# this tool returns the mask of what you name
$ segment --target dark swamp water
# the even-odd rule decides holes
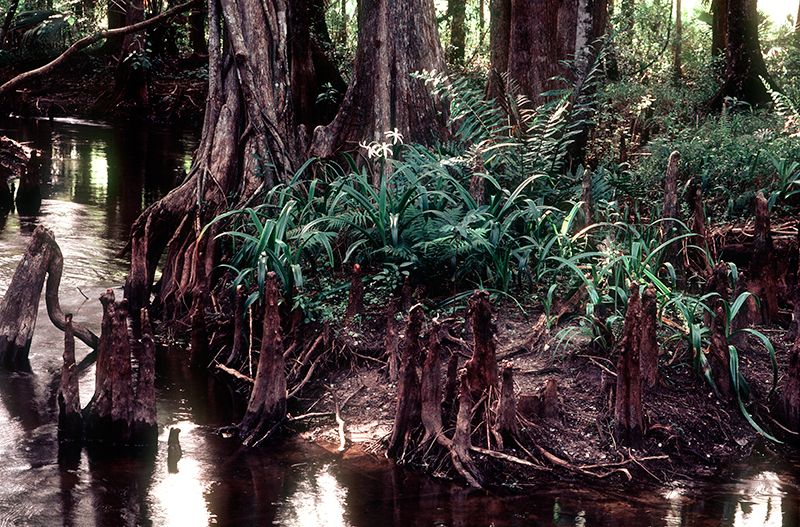
[[[521,496],[501,497],[475,492],[396,468],[379,458],[346,459],[299,440],[281,446],[247,451],[213,433],[214,428],[236,422],[241,410],[224,385],[190,374],[184,366],[185,353],[179,349],[160,349],[157,371],[159,444],[156,454],[95,457],[84,452],[71,463],[59,463],[53,379],[59,375],[64,335],[50,325],[42,304],[30,356],[33,374],[0,374],[0,526],[255,525],[313,526],[719,526],[797,526],[800,495],[795,467],[770,465],[742,467],[735,478],[713,485],[676,481],[627,493],[568,484],[537,486],[533,481]],[[25,218],[12,214],[0,223],[0,294],[4,293],[34,227],[41,222],[53,230],[64,254],[65,266],[60,292],[62,307],[99,334],[101,308],[97,297],[108,287],[120,287],[127,270],[126,262],[113,257],[124,245],[129,227],[145,205],[165,194],[188,164],[198,136],[175,130],[120,128],[82,122],[9,120],[0,123],[0,133],[46,151],[42,175],[44,200],[40,216]],[[184,455],[175,474],[167,470],[166,439],[171,426],[180,427]],[[93,393],[94,379],[91,370],[80,379],[83,404]],[[89,350],[77,342],[79,359]]]

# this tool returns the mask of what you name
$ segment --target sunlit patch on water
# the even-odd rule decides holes
[[[304,478],[299,481],[296,489],[286,495],[278,511],[276,523],[289,527],[304,527],[313,525],[323,527],[343,527],[351,525],[346,520],[345,516],[347,497],[347,493],[333,473],[331,464],[326,464],[320,467],[312,467],[305,470]]]
[[[158,519],[158,525],[171,526],[208,525],[211,518],[205,497],[210,484],[205,473],[207,466],[195,453],[203,446],[191,432],[197,428],[196,424],[186,421],[171,425],[181,430],[180,439],[183,455],[178,463],[178,472],[170,473],[166,464],[161,464],[157,468],[150,494],[153,504],[153,516]],[[165,427],[159,437],[159,452],[166,451],[170,427]]]

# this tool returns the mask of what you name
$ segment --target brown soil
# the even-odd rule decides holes
[[[207,89],[207,58],[191,56],[187,58],[159,60],[153,67],[149,88],[149,100],[146,107],[142,108],[130,103],[114,101],[114,73],[116,65],[115,57],[98,52],[78,54],[51,74],[34,80],[0,102],[0,111],[24,117],[65,117],[115,121],[138,121],[201,127]],[[7,81],[23,71],[17,66],[0,67],[0,83]],[[21,63],[27,68],[31,69],[43,65],[47,60],[28,60]]]
[[[746,421],[735,402],[720,402],[691,366],[691,357],[677,344],[662,348],[659,360],[659,383],[653,390],[644,392],[645,447],[635,451],[617,444],[612,433],[613,427],[616,356],[593,347],[575,320],[551,331],[549,340],[543,348],[531,350],[522,347],[534,322],[519,315],[496,314],[498,358],[513,360],[516,397],[537,395],[548,379],[556,379],[560,411],[557,419],[525,415],[525,407],[517,407],[521,428],[518,444],[502,451],[540,466],[534,468],[473,453],[492,488],[514,490],[549,478],[609,481],[622,485],[666,482],[686,478],[713,478],[727,476],[754,456],[778,456],[783,447],[760,436]],[[349,355],[347,366],[330,372],[326,380],[337,397],[345,424],[346,452],[363,452],[384,455],[395,415],[397,384],[387,381],[385,360],[378,345],[366,347],[358,342],[384,342],[379,330],[361,329],[338,341],[340,356]],[[741,368],[753,392],[753,402],[746,407],[767,432],[784,437],[768,413],[775,396],[767,397],[773,376],[767,351],[753,340],[741,355]],[[340,445],[339,427],[331,415],[294,425],[304,438],[337,450]],[[450,335],[465,342],[463,346],[448,340],[443,341],[442,361],[445,366],[451,353],[457,353],[462,368],[470,354],[471,336],[462,314],[448,318]],[[407,456],[411,463],[438,477],[459,479],[436,446],[429,451]],[[335,412],[333,395],[327,390],[309,390],[303,401],[304,412]],[[789,345],[783,340],[784,329],[760,328],[773,341],[783,377],[788,361]],[[472,444],[486,448],[486,426],[473,426]],[[574,335],[561,341],[565,329]],[[538,448],[566,463],[561,465]],[[660,344],[667,334],[660,334]]]

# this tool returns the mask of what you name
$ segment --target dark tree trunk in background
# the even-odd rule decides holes
[[[354,151],[360,142],[386,141],[384,133],[397,128],[406,141],[429,145],[446,137],[446,129],[424,80],[412,78],[411,74],[422,70],[444,72],[446,67],[440,44],[432,0],[376,0],[360,2],[358,42],[351,81],[339,111],[331,124],[314,130],[310,155],[329,158],[342,151]],[[381,177],[380,171],[374,171],[375,183]]]
[[[189,31],[191,48],[193,53],[197,55],[208,55],[208,47],[205,35],[205,31],[207,16],[207,8],[204,6],[197,6],[190,11],[189,18]]]
[[[123,40],[121,57],[118,63],[115,75],[115,104],[129,101],[142,108],[147,107],[149,96],[148,86],[150,77],[150,68],[146,38],[145,33],[133,33],[125,36]],[[125,21],[125,25],[132,25],[143,21],[145,17],[143,0],[129,0]]]
[[[2,27],[0,27],[0,49],[2,49],[6,37],[9,29],[17,10],[19,4],[19,0],[12,0],[5,17],[4,16]]]
[[[312,33],[315,35],[319,43],[326,45],[332,45],[332,41],[326,21],[325,16],[325,0],[310,0],[309,9],[310,28]]]
[[[202,136],[189,174],[183,184],[152,205],[137,220],[131,228],[131,269],[125,287],[126,296],[135,310],[147,305],[157,264],[164,250],[169,245],[156,306],[166,310],[166,319],[185,315],[193,300],[193,294],[204,294],[217,263],[218,253],[215,243],[209,242],[202,261],[204,272],[193,274],[191,262],[195,255],[195,243],[202,228],[221,211],[242,206],[254,199],[257,191],[266,190],[293,174],[304,150],[306,132],[296,124],[295,111],[307,116],[310,111],[295,100],[295,94],[308,90],[315,94],[316,87],[304,85],[309,79],[309,53],[291,55],[289,41],[298,31],[307,30],[307,21],[302,19],[304,3],[284,0],[245,0],[235,3],[225,0],[221,4],[209,3],[209,88]],[[215,232],[213,228],[207,235],[213,241]],[[227,44],[222,47],[222,34]]]
[[[711,5],[712,27],[712,43],[711,52],[713,56],[718,56],[725,53],[727,48],[728,28],[728,0],[712,0]]]
[[[268,272],[265,288],[263,330],[259,363],[255,381],[245,415],[239,425],[240,436],[245,444],[254,445],[270,435],[286,417],[286,377],[284,369],[283,348],[280,318],[278,308],[279,299],[277,277],[274,272]]]
[[[511,26],[511,0],[490,0],[490,69],[488,83],[485,91],[487,98],[496,99],[505,97],[505,80],[503,76],[508,72]]]
[[[126,14],[129,4],[128,0],[107,0],[107,29],[113,29],[120,28],[125,26]],[[110,55],[118,56],[122,50],[124,36],[115,36],[105,40],[107,41],[102,45],[102,50]]]
[[[462,65],[465,59],[466,37],[466,0],[448,0],[447,12],[450,19],[450,41],[449,58],[450,62],[458,65]]]
[[[719,93],[711,100],[712,108],[721,108],[726,97],[732,97],[752,105],[765,105],[771,100],[760,77],[769,81],[769,77],[760,47],[758,32],[758,15],[755,0],[728,0],[726,64],[725,81]]]

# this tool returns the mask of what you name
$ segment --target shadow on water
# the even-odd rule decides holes
[[[669,482],[618,492],[600,482],[592,486],[571,482],[543,485],[535,481],[507,496],[473,491],[414,472],[398,469],[382,457],[333,454],[300,438],[245,451],[234,440],[215,435],[216,428],[240,422],[245,403],[211,374],[189,370],[186,350],[175,344],[158,347],[156,380],[159,439],[157,448],[148,452],[108,451],[76,447],[58,450],[55,401],[64,335],[52,327],[41,308],[30,356],[33,374],[0,374],[0,525],[130,526],[137,525],[247,525],[389,527],[422,526],[683,526],[786,527],[798,525],[798,483],[795,466],[744,466],[736,478],[712,484]],[[114,256],[124,245],[129,226],[147,205],[168,191],[187,165],[196,137],[179,132],[129,127],[89,126],[84,122],[0,121],[0,132],[45,151],[42,179],[44,200],[38,217],[0,217],[0,295],[4,292],[33,228],[40,222],[53,229],[66,262],[60,292],[63,310],[75,313],[76,319],[98,333],[101,309],[97,297],[107,287],[119,287],[128,267]],[[181,458],[170,471],[167,451],[170,427],[180,428]],[[81,400],[85,405],[95,388],[92,370],[81,376]],[[79,359],[89,350],[80,347]]]

